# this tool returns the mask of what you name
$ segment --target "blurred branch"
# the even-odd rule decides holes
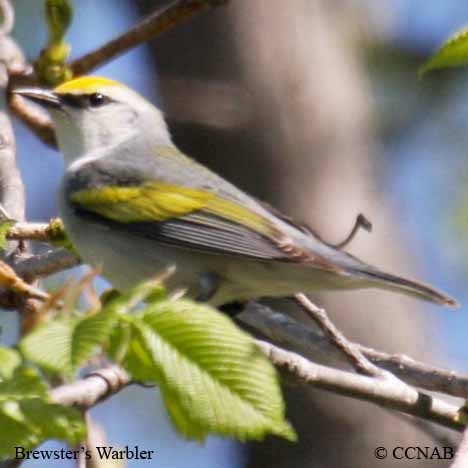
[[[0,204],[9,217],[20,220],[24,220],[25,212],[25,203],[24,188],[19,171],[16,165],[16,156],[15,141],[10,119],[9,118],[4,107],[0,111]],[[11,252],[12,249],[7,249]]]
[[[48,114],[37,106],[29,102],[19,95],[9,94],[9,104],[10,108],[18,118],[20,118],[41,141],[51,147],[56,147],[57,143],[52,122]],[[19,82],[15,79],[14,86],[18,86]]]
[[[12,218],[20,222],[25,220],[25,194],[21,175],[16,164],[16,153],[15,140],[10,118],[7,112],[6,100],[4,94],[0,111],[0,205],[2,217]],[[9,81],[11,76],[29,72],[30,68],[26,61],[22,50],[9,35],[14,23],[14,10],[10,0],[1,0],[0,5],[0,10],[3,21],[0,27],[0,88],[5,92],[9,85]],[[22,280],[6,263],[2,263],[1,280],[7,290],[2,292],[0,302],[2,306],[12,305],[20,313],[23,330],[25,322],[31,315],[35,315],[41,305],[36,298],[44,299],[47,295],[38,289]],[[24,253],[26,249],[24,243],[9,242],[5,251],[0,256],[6,261],[10,261],[16,257],[18,253]]]
[[[12,227],[10,228],[7,234],[7,239],[22,240],[32,240],[36,241],[49,242],[51,239],[51,235],[48,223],[17,223]]]
[[[252,97],[246,89],[235,83],[211,80],[202,80],[184,77],[161,76],[159,80],[159,87],[168,120],[179,123],[188,123],[221,130],[227,130],[231,131],[247,127],[254,117],[255,109]]]
[[[80,264],[80,259],[76,255],[64,248],[58,248],[60,249],[50,250],[45,253],[26,257],[22,257],[15,261],[13,265],[16,272],[19,276],[29,278],[45,277],[53,274],[62,271],[72,268]]]
[[[27,298],[37,299],[43,301],[49,300],[49,295],[41,290],[27,283],[21,278],[17,274],[8,264],[0,260],[0,286],[21,296]]]
[[[0,111],[0,205],[2,209],[2,213],[20,221],[24,220],[25,212],[25,201],[24,188],[21,177],[16,164],[16,152],[14,135],[10,119],[7,112],[5,101],[3,100]],[[4,91],[7,87],[10,73],[16,73],[20,70],[25,69],[25,59],[22,50],[8,35],[13,26],[14,18],[14,10],[9,0],[2,0],[0,4],[0,10],[3,21],[0,27],[0,88]],[[6,253],[11,253],[16,247],[16,242],[8,246]]]
[[[198,12],[224,4],[228,0],[175,0],[167,6],[151,14],[126,32],[93,51],[70,63],[70,68],[75,76],[83,75],[96,68],[106,63],[134,46],[152,39],[193,16]]]
[[[450,466],[450,468],[466,468],[468,465],[468,429],[465,429],[462,439],[457,449],[456,455],[454,461]]]
[[[103,460],[95,447],[107,447],[111,444],[106,436],[105,432],[102,427],[96,423],[94,419],[90,418],[89,411],[86,415],[87,423],[87,430],[86,445],[87,449],[91,451],[91,458],[87,460],[86,468],[124,468],[128,465],[125,460]]]
[[[0,34],[5,36],[10,34],[11,30],[13,29],[15,17],[14,14],[14,10],[9,0],[0,0],[0,9],[2,16],[2,23],[0,26]]]

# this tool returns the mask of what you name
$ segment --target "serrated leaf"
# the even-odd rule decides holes
[[[0,345],[0,380],[10,378],[14,371],[20,364],[22,360],[20,354],[16,350],[6,347]]]
[[[294,431],[284,418],[284,405],[275,370],[271,364],[256,346],[251,337],[237,327],[230,319],[209,307],[186,300],[166,301],[148,307],[133,318],[132,324],[134,332],[124,364],[134,377],[143,380],[158,381],[168,410],[175,427],[185,436],[202,440],[210,432],[235,437],[241,440],[252,439],[261,439],[269,432],[292,440],[296,437]]]
[[[111,298],[107,301],[100,311],[87,314],[83,317],[61,318],[47,322],[39,326],[21,340],[19,347],[24,356],[29,360],[37,364],[48,372],[70,376],[75,371],[110,339],[112,333],[118,322],[119,317],[128,313],[142,300],[156,295],[161,298],[164,293],[164,289],[158,281],[152,280],[138,285],[127,292]],[[79,296],[80,291],[77,290],[70,307],[73,308],[74,304]]]
[[[36,370],[21,365],[12,373],[11,378],[0,381],[0,458],[11,457],[15,455],[15,447],[22,447],[26,450],[30,449],[44,441],[51,438],[60,439],[76,445],[85,436],[85,426],[79,411],[73,408],[64,407],[50,402],[47,387]]]
[[[420,77],[430,70],[451,67],[463,66],[468,64],[468,28],[465,28],[449,37],[435,53],[419,68],[418,73]]]
[[[69,318],[60,318],[40,325],[22,339],[19,344],[19,348],[26,359],[40,366],[47,371],[56,374],[71,375],[73,371],[72,360],[72,349],[73,335],[76,325],[77,320]]]
[[[76,324],[72,337],[71,350],[71,365],[73,369],[77,368],[84,362],[103,344],[108,340],[118,319],[116,311],[109,307],[103,309],[99,312],[79,320]]]
[[[0,223],[0,249],[5,249],[7,244],[7,234],[10,228],[15,224],[15,220],[5,219],[7,220],[2,220]]]
[[[112,310],[104,309],[99,312],[82,318],[59,319],[43,324],[22,339],[19,346],[26,359],[37,364],[47,371],[56,374],[61,374],[69,376],[82,364],[94,354],[109,337],[117,320],[117,316]]]

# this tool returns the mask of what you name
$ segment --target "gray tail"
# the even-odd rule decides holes
[[[417,297],[427,301],[454,308],[459,307],[459,303],[456,300],[442,292],[426,284],[394,275],[382,272],[373,268],[364,269],[356,269],[354,273],[357,273],[370,282],[370,285],[384,289],[398,292]]]

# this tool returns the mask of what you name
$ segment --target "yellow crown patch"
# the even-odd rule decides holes
[[[61,84],[54,89],[55,92],[61,94],[75,94],[90,93],[99,92],[103,86],[121,86],[121,84],[117,81],[103,77],[93,76],[84,76],[82,77],[76,78]]]

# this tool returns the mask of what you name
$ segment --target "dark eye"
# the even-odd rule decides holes
[[[108,102],[108,100],[103,94],[99,93],[94,93],[89,95],[88,100],[89,98],[89,105],[92,107],[98,107]]]

